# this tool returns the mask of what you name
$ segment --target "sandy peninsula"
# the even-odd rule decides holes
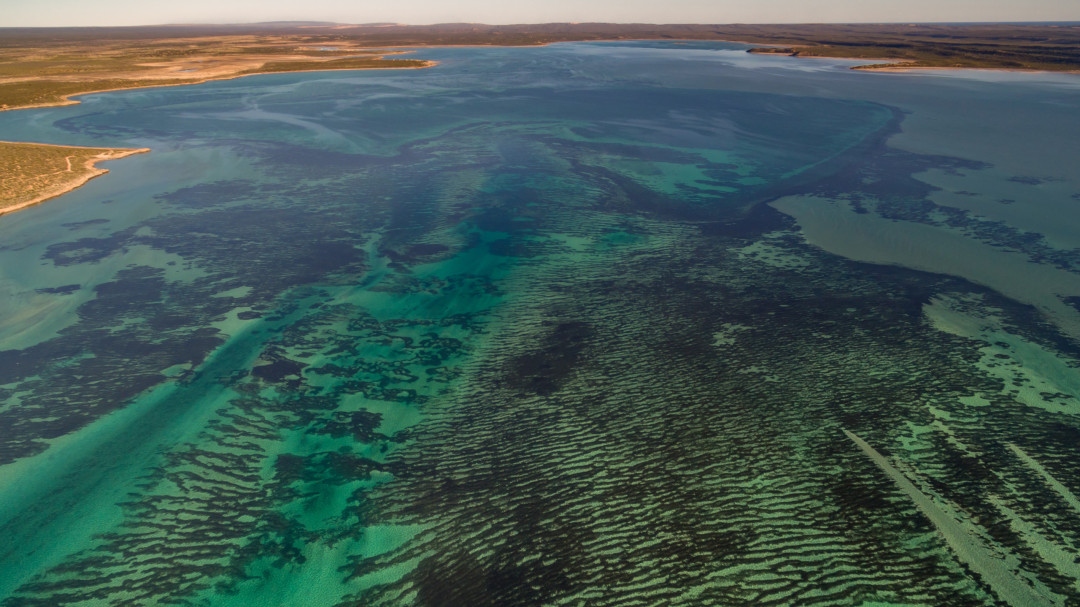
[[[5,166],[0,188],[0,215],[15,212],[62,195],[79,187],[96,177],[106,174],[109,170],[96,166],[101,162],[118,159],[137,154],[149,152],[148,148],[95,148],[12,142],[0,142],[0,154]]]
[[[129,89],[188,85],[269,73],[370,69],[417,69],[435,66],[435,62],[412,59],[387,59],[408,52],[364,48],[354,42],[297,35],[261,36],[248,33],[240,35],[200,35],[154,38],[81,39],[77,32],[70,38],[38,40],[28,33],[28,39],[0,45],[0,111],[79,104],[72,96]],[[27,143],[0,142],[0,158],[4,159],[0,175],[0,215],[16,212],[71,191],[108,172],[96,164],[150,151],[146,149],[88,148]]]

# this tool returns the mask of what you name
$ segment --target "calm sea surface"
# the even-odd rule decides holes
[[[0,113],[0,139],[152,148],[152,153],[109,163],[110,174],[56,200],[0,219],[0,605],[392,606],[577,605],[1066,605],[1080,595],[1080,76],[989,72],[869,73],[847,70],[852,61],[751,56],[739,44],[597,43],[522,49],[426,49],[415,56],[441,62],[429,70],[279,74],[199,85],[87,96],[79,106]]]

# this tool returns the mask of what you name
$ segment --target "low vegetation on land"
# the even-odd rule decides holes
[[[213,35],[132,39],[120,38],[82,39],[80,30],[68,30],[72,34],[42,37],[32,30],[0,30],[0,110],[71,103],[70,96],[98,91],[187,84],[259,73],[332,69],[415,68],[430,66],[430,62],[406,59],[387,59],[388,52],[364,47],[350,41],[335,41],[331,47],[325,43],[326,36],[294,35]],[[195,34],[181,29],[182,34]]]
[[[27,143],[0,142],[0,164],[3,168],[0,174],[0,216],[63,194],[108,171],[94,165],[99,162],[120,158],[147,150],[55,146]]]

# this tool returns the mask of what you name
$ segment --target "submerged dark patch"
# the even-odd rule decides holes
[[[43,294],[50,294],[67,295],[75,293],[81,289],[81,285],[77,284],[71,284],[58,287],[36,289],[35,292]]]
[[[505,380],[506,384],[522,390],[544,396],[551,395],[574,370],[577,365],[591,333],[590,325],[583,322],[572,321],[547,323],[553,326],[547,334],[541,338],[539,350],[523,354],[509,361]]]
[[[109,219],[100,218],[79,222],[74,222],[61,224],[62,226],[67,227],[73,231],[88,227],[109,223]]]

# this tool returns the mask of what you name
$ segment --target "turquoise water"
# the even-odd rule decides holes
[[[849,62],[753,56],[737,45],[706,43],[605,43],[522,49],[426,49],[417,55],[441,62],[431,70],[268,75],[200,85],[87,96],[80,106],[0,113],[0,139],[151,148],[153,152],[108,164],[111,173],[70,194],[0,221],[0,605],[994,605],[1026,600],[1062,605],[1080,599],[1077,444],[1080,433],[1080,204],[1077,77],[966,72],[913,75],[852,73]]]

